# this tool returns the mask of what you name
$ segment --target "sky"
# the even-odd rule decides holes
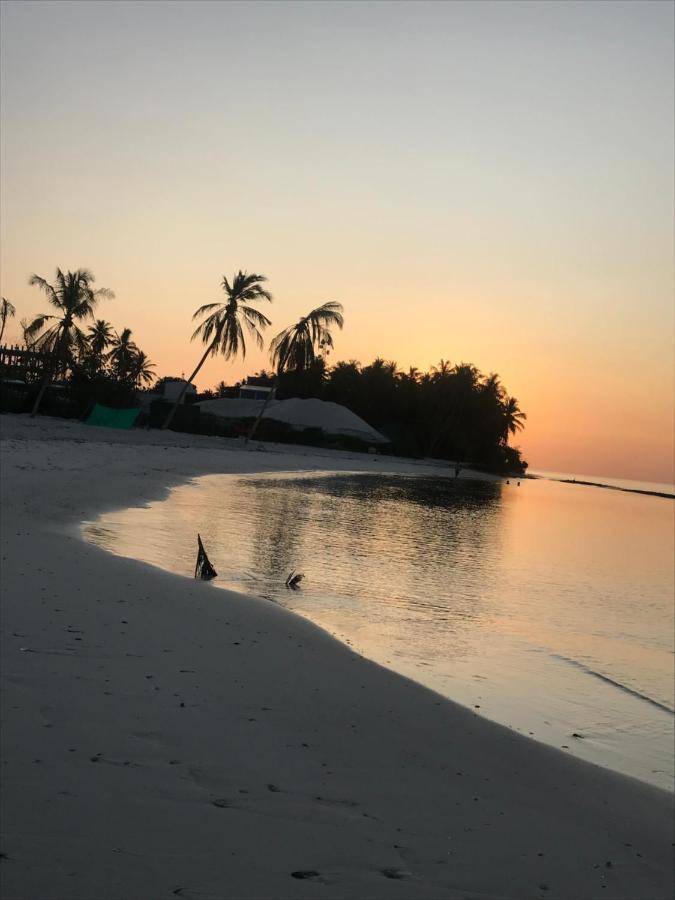
[[[51,280],[56,269],[88,268],[117,295],[98,309],[118,330],[128,326],[161,375],[190,374],[200,356],[200,346],[190,342],[194,309],[223,297],[219,282],[239,269],[266,274],[272,294],[270,337],[323,301],[341,301],[346,319],[330,360],[383,358],[425,370],[442,360],[472,362],[484,372],[496,372],[528,416],[527,430],[516,440],[532,468],[668,482],[673,478],[673,5],[669,2],[262,2],[6,2],[2,3],[0,91],[0,288],[18,309],[7,336],[18,339],[18,320],[44,310],[43,296],[27,280],[35,272]],[[268,364],[251,346],[244,361],[209,360],[196,381],[201,388],[232,382]]]

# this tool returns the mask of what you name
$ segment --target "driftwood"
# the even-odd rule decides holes
[[[216,577],[217,573],[210,561],[204,548],[200,535],[198,533],[198,553],[194,577],[204,580],[210,580]]]
[[[298,590],[300,581],[304,578],[304,574],[291,571],[285,582],[287,588]]]

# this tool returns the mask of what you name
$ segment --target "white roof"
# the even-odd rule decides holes
[[[268,402],[263,418],[287,423],[297,430],[308,428],[319,428],[326,434],[350,436],[371,444],[389,443],[388,439],[382,435],[349,409],[336,403],[314,399],[293,398],[286,400],[273,400]],[[264,400],[230,399],[214,399],[203,401],[197,404],[204,412],[229,418],[247,418],[257,416],[264,405]]]

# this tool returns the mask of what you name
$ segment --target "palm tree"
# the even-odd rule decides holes
[[[504,444],[508,443],[509,434],[515,434],[520,430],[524,429],[524,422],[527,418],[526,414],[520,410],[517,399],[513,397],[508,397],[503,407],[503,440]]]
[[[344,323],[342,304],[334,301],[329,301],[311,311],[294,325],[287,328],[274,337],[270,345],[270,354],[276,373],[271,389],[268,393],[261,409],[246,438],[246,444],[253,438],[259,423],[268,405],[274,397],[279,376],[286,371],[305,372],[317,361],[317,350],[321,353],[334,347],[330,327],[335,324],[342,330]]]
[[[134,359],[139,350],[131,339],[132,330],[128,328],[124,328],[120,335],[115,335],[111,343],[112,348],[107,355],[107,357],[117,378],[121,380],[128,380],[131,376],[131,370]]]
[[[86,337],[76,323],[93,317],[94,308],[100,299],[114,297],[113,292],[105,288],[94,289],[92,285],[95,279],[90,270],[82,269],[65,273],[57,269],[55,286],[51,285],[43,277],[33,274],[29,280],[29,284],[38,286],[46,294],[48,302],[57,310],[57,314],[43,314],[36,316],[26,328],[24,333],[32,348],[49,354],[42,383],[30,415],[35,416],[54,373],[62,366],[66,366],[68,358],[77,350],[83,350],[86,345]]]
[[[143,351],[137,350],[131,362],[129,373],[135,387],[140,389],[144,385],[149,385],[154,380],[155,376],[152,370],[155,366]]]
[[[20,325],[22,332],[23,341],[27,349],[32,349],[34,341],[28,332],[30,325],[29,320],[23,317],[20,321]]]
[[[281,332],[272,340],[270,347],[272,362],[278,374],[288,370],[303,371],[309,368],[316,359],[317,351],[327,350],[334,347],[330,327],[335,325],[342,330],[344,323],[342,304],[331,300],[313,310],[295,324]]]
[[[171,424],[177,408],[183,399],[188,386],[196,377],[208,356],[222,353],[226,361],[241,352],[242,359],[246,353],[244,327],[255,340],[258,346],[262,349],[263,341],[260,330],[271,324],[270,320],[251,304],[263,300],[272,303],[272,296],[261,284],[267,280],[265,276],[239,270],[230,283],[224,275],[221,286],[227,297],[227,302],[206,304],[196,310],[192,319],[208,314],[192,335],[192,340],[199,336],[207,348],[189,379],[184,385],[162,427],[166,429]]]
[[[16,310],[14,306],[10,301],[3,297],[0,303],[0,319],[1,323],[0,332],[0,341],[1,343],[4,332],[7,318],[11,318],[15,316]]]
[[[105,351],[112,345],[114,338],[114,333],[111,323],[101,319],[95,321],[94,325],[90,326],[87,333],[87,343],[88,345],[84,360],[84,364],[86,369],[95,376],[99,374],[103,366],[106,354]]]
[[[439,362],[438,366],[432,366],[432,376],[435,381],[446,376],[450,374],[451,368],[450,362],[441,358]]]
[[[498,400],[502,400],[505,395],[504,389],[501,384],[499,375],[495,373],[491,373],[484,379],[481,390]]]
[[[104,320],[96,320],[94,324],[88,330],[88,340],[91,350],[95,355],[100,357],[107,348],[113,343],[114,337],[113,329],[111,324]]]

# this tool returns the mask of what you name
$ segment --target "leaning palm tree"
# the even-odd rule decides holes
[[[268,405],[274,396],[279,376],[286,371],[305,371],[317,360],[317,353],[334,347],[330,327],[336,324],[341,330],[344,322],[342,305],[337,302],[329,301],[311,311],[307,316],[303,317],[294,325],[287,328],[274,337],[270,345],[270,354],[276,373],[272,386],[246,438],[246,444],[253,438],[259,423]]]
[[[317,352],[334,347],[330,327],[335,325],[341,329],[344,325],[343,308],[340,303],[329,301],[313,310],[294,325],[279,333],[271,342],[270,349],[272,362],[278,375],[287,370],[303,371],[309,368],[316,359]]]
[[[270,320],[251,304],[263,300],[272,303],[272,294],[261,286],[267,280],[265,276],[239,270],[230,283],[224,275],[221,286],[227,298],[226,303],[212,303],[201,306],[193,315],[193,320],[207,314],[205,318],[192,335],[192,341],[198,336],[207,347],[197,366],[181,390],[162,427],[164,429],[168,428],[172,421],[178,406],[182,401],[188,386],[196,377],[209,355],[222,354],[226,360],[236,356],[240,351],[243,359],[246,353],[244,327],[254,339],[259,347],[263,346],[261,330],[271,324]]]
[[[525,427],[524,423],[527,418],[527,414],[520,410],[517,399],[509,396],[503,406],[503,428],[502,437],[504,444],[508,443],[509,433],[514,435]]]
[[[3,297],[0,303],[0,319],[1,323],[0,332],[0,341],[1,343],[4,332],[7,318],[11,318],[15,316],[16,310],[14,306],[10,301]]]
[[[84,268],[65,273],[57,268],[55,285],[51,285],[42,277],[34,274],[29,280],[29,284],[38,286],[46,295],[48,301],[57,312],[53,314],[43,314],[36,316],[23,333],[33,349],[49,354],[43,379],[30,416],[36,416],[46,390],[54,374],[61,368],[67,367],[68,359],[72,357],[75,351],[82,351],[86,346],[86,337],[77,323],[93,317],[94,308],[100,299],[114,297],[113,292],[105,288],[93,289],[94,275]]]

